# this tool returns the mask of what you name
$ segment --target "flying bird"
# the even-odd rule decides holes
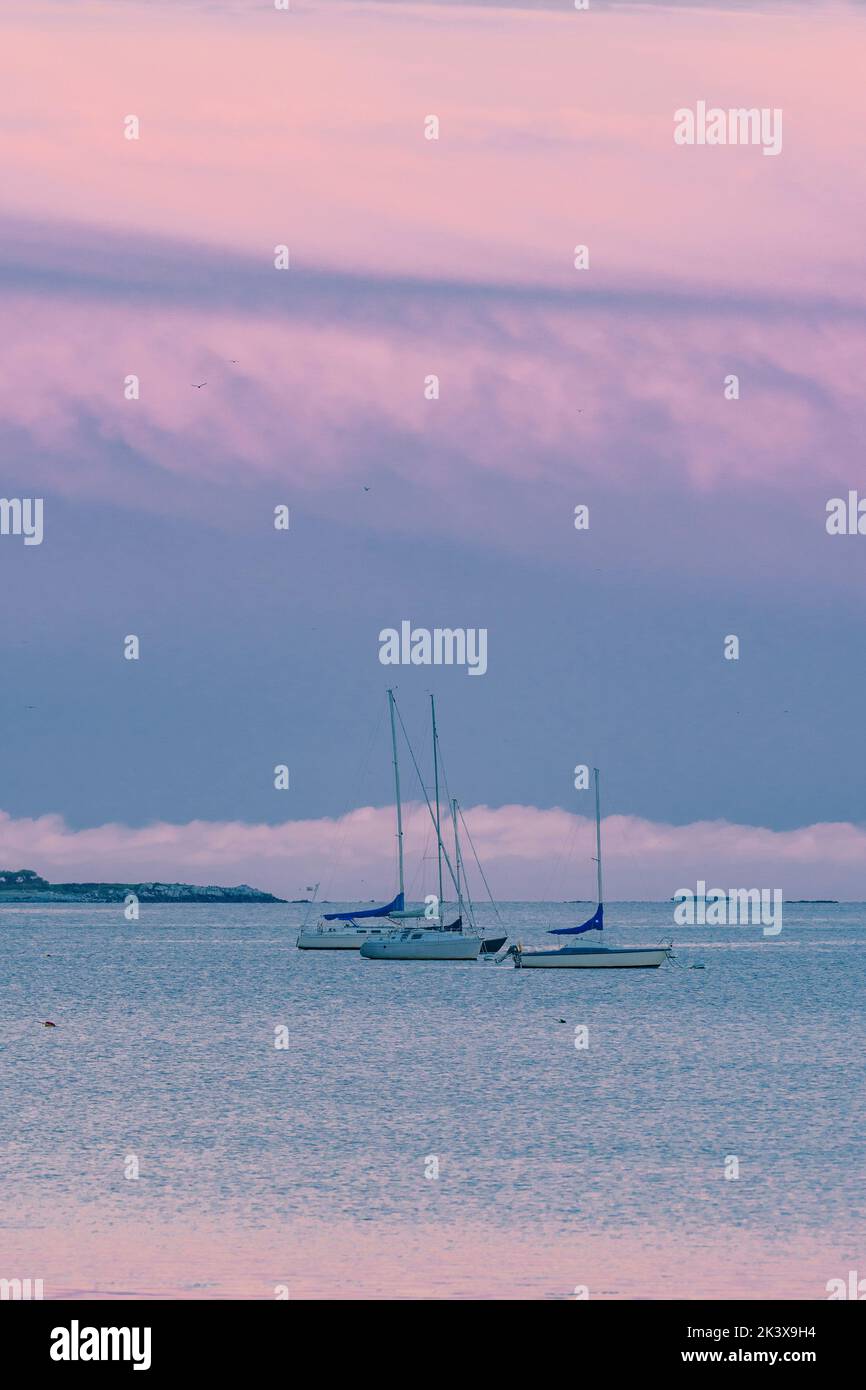
[[[196,389],[200,389],[208,384],[206,381],[201,383],[192,383],[191,385]]]

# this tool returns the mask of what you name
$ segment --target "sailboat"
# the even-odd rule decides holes
[[[377,960],[477,960],[480,953],[491,954],[506,944],[504,936],[486,942],[475,928],[470,901],[464,901],[465,872],[461,880],[462,861],[458,830],[458,803],[453,799],[451,804],[455,849],[455,867],[451,865],[442,837],[439,773],[439,743],[436,723],[435,700],[431,694],[431,706],[435,795],[434,807],[427,803],[436,830],[438,874],[438,923],[383,933],[365,941],[361,949],[362,958]],[[449,924],[445,923],[443,879],[443,859],[455,884],[457,903],[457,918]],[[468,916],[472,930],[465,931],[464,916]]]
[[[519,943],[509,951],[517,968],[656,968],[670,955],[671,948],[667,946],[652,947],[563,946],[551,949],[524,947]],[[597,889],[597,906],[594,915],[581,925],[571,927],[551,928],[549,934],[562,935],[578,935],[591,931],[602,931],[604,926],[599,769],[594,770],[595,792]]]
[[[462,923],[463,909],[463,886],[467,882],[460,844],[458,829],[458,814],[462,815],[457,800],[452,798],[452,816],[455,857],[456,887],[459,913],[458,922]],[[507,941],[507,934],[497,936],[482,936],[481,955],[490,958],[500,951]],[[498,919],[499,915],[491,894],[491,900]]]
[[[398,892],[392,901],[380,907],[354,909],[348,912],[323,914],[314,928],[304,926],[300,929],[296,944],[299,949],[359,950],[366,941],[382,937],[394,929],[395,921],[423,917],[425,909],[421,907],[407,909],[405,905],[402,816],[395,718],[395,704],[393,691],[388,689],[388,697],[396,796],[396,829],[398,848]]]
[[[476,935],[471,899],[467,898],[464,903],[463,889],[466,884],[466,874],[461,851],[458,824],[459,807],[456,798],[451,798],[451,810],[455,859],[453,873],[458,915],[455,921],[446,925],[443,918],[442,929],[449,932],[463,931],[464,914],[468,916],[473,930],[472,934]],[[433,742],[435,812],[435,822],[437,837],[438,881],[440,914],[444,912],[442,863],[444,854],[447,861],[442,838],[440,816],[439,772],[440,752],[436,720],[435,697],[430,694]],[[480,951],[482,955],[491,956],[499,951],[505,944],[507,937],[503,936],[482,938]]]

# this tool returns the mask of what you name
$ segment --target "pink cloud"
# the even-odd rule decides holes
[[[573,285],[573,244],[591,244],[594,284],[693,282],[741,292],[754,285],[818,292],[861,285],[864,206],[850,171],[858,161],[861,17],[851,10],[776,14],[625,8],[586,14],[494,8],[305,4],[284,15],[260,5],[241,10],[103,5],[90,25],[58,6],[43,25],[35,2],[11,27],[0,60],[7,123],[0,137],[5,201],[20,213],[126,228],[133,259],[138,236],[162,232],[258,255],[278,241],[291,241],[299,264],[476,280]],[[783,154],[768,160],[756,149],[676,148],[672,112],[701,98],[727,106],[778,106],[786,115]],[[142,119],[141,141],[124,140],[121,121],[130,112]],[[442,122],[439,142],[423,139],[423,118],[433,112]],[[460,62],[454,60],[454,24],[460,24]]]
[[[235,490],[272,484],[329,515],[328,489],[369,480],[373,466],[425,497],[451,487],[462,492],[446,523],[474,541],[545,547],[569,484],[658,497],[682,489],[736,498],[745,532],[756,487],[820,528],[822,499],[863,483],[859,406],[866,390],[861,255],[866,215],[849,172],[857,157],[858,38],[863,20],[852,12],[773,15],[634,8],[593,13],[306,4],[283,16],[256,6],[92,6],[101,22],[83,25],[35,2],[21,11],[0,60],[7,119],[0,133],[6,205],[42,233],[5,257],[7,304],[0,334],[4,425],[23,449],[34,487],[174,512],[184,503],[162,481],[189,484],[188,506],[204,511]],[[672,112],[698,99],[784,108],[784,153],[770,160],[754,149],[676,148]],[[392,530],[418,511],[379,487],[368,523]],[[491,503],[490,478],[523,488],[516,512]],[[275,244],[290,243],[294,269],[283,276],[269,267]],[[741,401],[724,401],[721,384],[732,371],[741,377]],[[575,243],[591,245],[591,271],[571,268]],[[682,563],[683,552],[659,545],[647,564]],[[123,401],[122,379],[140,375],[141,401]],[[142,140],[123,139],[125,114],[141,116]],[[440,141],[422,138],[426,114],[440,115]],[[424,401],[423,379],[440,376],[440,401]],[[161,267],[158,237],[172,238],[173,264]],[[772,559],[784,569],[799,562],[797,544]],[[461,24],[461,63],[453,62],[453,25]],[[522,76],[518,101],[511,75],[517,60]]]
[[[498,477],[558,484],[565,466],[620,491],[646,485],[649,446],[655,484],[734,494],[755,483],[796,495],[804,483],[845,489],[864,478],[860,452],[852,448],[866,382],[865,325],[838,320],[816,329],[782,313],[768,320],[745,308],[736,322],[705,309],[584,305],[577,319],[572,308],[499,300],[479,305],[433,304],[418,290],[403,290],[389,322],[377,316],[375,287],[368,286],[369,321],[346,321],[316,292],[288,317],[198,307],[128,307],[88,296],[61,299],[9,294],[1,320],[0,363],[5,389],[2,423],[27,435],[38,454],[33,464],[39,482],[66,492],[124,500],[131,485],[125,459],[96,454],[94,444],[123,446],[168,475],[235,487],[290,479],[293,487],[320,493],[339,479],[368,477],[373,452],[387,469],[424,486],[418,455],[436,455],[436,485]],[[741,400],[725,401],[722,384],[731,371],[740,377]],[[140,378],[140,400],[124,400],[124,378],[132,372]],[[431,372],[439,377],[440,399],[424,399],[424,381]],[[646,446],[636,450],[634,440],[650,433]],[[201,393],[190,384],[207,380]]]
[[[305,885],[321,880],[320,895],[336,901],[389,895],[395,878],[393,808],[362,807],[338,819],[288,821],[277,825],[195,821],[181,825],[159,823],[137,828],[115,823],[75,830],[56,815],[16,819],[0,812],[0,851],[5,868],[31,867],[54,881],[174,881],[229,884],[245,882],[287,898],[302,896]],[[866,899],[866,827],[845,823],[824,823],[783,831],[712,820],[676,826],[632,816],[610,815],[603,822],[608,895],[612,899],[669,898],[676,890],[706,880],[710,887],[781,887],[785,896]],[[496,808],[478,806],[465,811],[466,821],[494,892],[501,899],[589,899],[594,891],[594,832],[591,820],[562,810],[509,805]],[[415,900],[434,890],[431,825],[425,806],[406,807],[407,891]],[[475,894],[480,900],[484,894],[468,846],[464,846]]]

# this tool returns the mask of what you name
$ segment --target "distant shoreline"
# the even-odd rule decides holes
[[[312,905],[313,900],[307,898],[287,900],[245,884],[227,887],[216,885],[203,886],[185,883],[154,881],[117,883],[99,881],[52,883],[30,869],[0,869],[0,908],[5,904],[27,905],[124,904],[131,895],[143,904],[261,904]],[[543,904],[576,907],[591,906],[594,900],[502,899],[509,902],[538,906]],[[610,907],[633,905],[675,903],[677,898],[666,899],[637,899],[607,900]],[[827,899],[785,900],[786,905],[841,905],[841,900]],[[331,900],[319,899],[315,906],[329,906]],[[708,902],[720,901],[714,896]]]
[[[285,903],[284,899],[245,884],[229,887],[213,885],[205,886],[154,881],[134,883],[79,882],[63,883],[50,883],[31,870],[4,871],[0,872],[0,907],[5,903],[37,905],[44,904],[122,904],[132,895],[142,903]]]

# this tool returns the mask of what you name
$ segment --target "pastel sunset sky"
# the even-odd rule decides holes
[[[818,3],[704,4],[430,3],[294,0],[287,14],[267,0],[6,2],[0,56],[3,237],[0,241],[0,497],[44,498],[44,543],[0,535],[3,757],[0,763],[0,867],[32,867],[52,878],[245,881],[292,898],[330,871],[330,897],[390,895],[393,885],[392,795],[383,692],[392,683],[427,770],[427,694],[435,691],[448,774],[501,898],[591,895],[590,795],[572,788],[576,763],[602,767],[610,898],[663,897],[700,877],[728,886],[781,885],[786,895],[866,899],[864,676],[866,537],[827,535],[826,502],[853,489],[865,497],[866,233],[861,116],[866,23],[862,6]],[[380,665],[378,633],[407,619],[418,627],[486,627],[488,671]],[[782,110],[783,150],[675,145],[674,111],[698,103]],[[410,807],[410,855],[423,853],[428,828]],[[123,660],[123,639],[140,636],[141,660]],[[290,766],[290,790],[273,789],[275,764]],[[290,531],[274,531],[276,505],[291,507]],[[290,246],[291,270],[274,270],[276,245]],[[726,635],[739,635],[740,660],[722,658]],[[575,505],[590,507],[590,530],[574,530]],[[574,269],[574,246],[589,246],[589,270]],[[127,375],[140,377],[140,400],[124,399]],[[427,375],[440,377],[439,400],[424,399]],[[128,114],[140,118],[140,139],[123,137]],[[739,400],[724,398],[728,375],[739,376]],[[421,796],[406,764],[406,800]]]

